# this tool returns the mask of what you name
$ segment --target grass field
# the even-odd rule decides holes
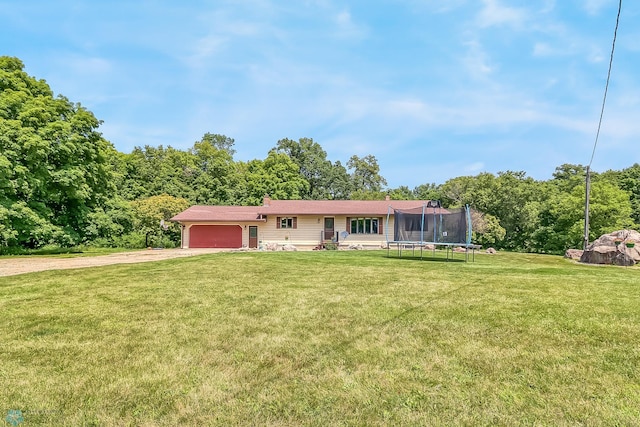
[[[363,425],[545,425],[640,426],[640,268],[583,266],[560,257],[518,254],[476,255],[475,262],[448,261],[386,258],[386,251],[324,252],[224,253],[158,262],[39,273],[0,278],[0,408],[2,419],[23,425],[133,425],[137,426],[214,425]]]

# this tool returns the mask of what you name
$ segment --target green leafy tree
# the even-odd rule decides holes
[[[640,164],[637,163],[632,166],[621,171],[608,171],[602,174],[602,177],[607,179],[614,183],[623,190],[628,192],[629,194],[632,210],[631,216],[634,222],[634,226],[636,229],[640,229]]]
[[[539,226],[533,234],[533,239],[536,243],[535,248],[539,251],[551,253],[563,253],[566,249],[582,247],[584,227],[585,189],[583,185],[576,185],[566,191],[558,189],[547,191],[548,198],[542,206]],[[590,201],[590,241],[612,231],[629,227],[632,221],[630,217],[631,209],[628,193],[620,189],[614,184],[605,180],[597,180],[592,183]]]
[[[128,200],[133,200],[163,194],[190,199],[194,199],[195,181],[200,174],[200,170],[197,164],[196,156],[189,152],[176,149],[170,146],[165,148],[161,145],[157,147],[147,145],[143,147],[135,147],[130,154],[118,154],[110,157],[114,172],[119,194]]]
[[[388,194],[383,191],[360,190],[356,190],[351,193],[350,198],[352,200],[384,200]]]
[[[53,93],[45,81],[28,76],[23,70],[24,64],[17,58],[0,57],[0,204],[3,208],[3,223],[1,229],[10,231],[3,233],[6,245],[34,248],[50,243],[69,245],[77,243],[83,239],[89,213],[112,195],[115,189],[112,183],[108,154],[112,147],[97,131],[100,123],[91,112],[61,96],[54,98]]]
[[[526,176],[525,172],[506,171],[499,173],[496,179],[494,189],[483,194],[483,199],[491,200],[491,204],[483,211],[500,219],[500,224],[505,230],[505,239],[500,243],[502,248],[520,251],[536,251],[530,236],[537,229],[539,219],[540,203],[546,199],[544,188],[538,181]],[[495,192],[496,197],[490,198],[491,192]]]
[[[344,192],[340,190],[340,169],[341,165],[333,165],[327,158],[327,154],[321,146],[311,138],[301,138],[297,141],[285,138],[278,141],[275,149],[277,153],[283,153],[289,156],[294,163],[298,165],[300,174],[308,183],[308,189],[301,195],[303,199],[310,199],[317,200],[334,198]]]
[[[535,250],[551,253],[561,253],[570,248],[582,247],[584,237],[586,166],[564,164],[557,168],[553,179],[540,185],[545,198],[539,202],[538,227],[532,234]],[[610,173],[600,174],[592,172],[591,176],[589,240],[591,241],[606,233],[631,226],[633,221],[631,217],[632,210],[629,193],[619,187],[619,175]]]
[[[230,139],[224,145],[213,137],[207,138],[207,133],[202,140],[195,143],[190,152],[194,157],[196,168],[194,178],[191,182],[194,192],[192,200],[199,204],[229,204],[234,202],[235,187],[238,183],[237,169],[231,153]]]
[[[603,179],[594,181],[591,186],[590,207],[590,234],[589,238],[591,242],[603,234],[622,229],[633,228],[632,212],[633,213],[632,203],[628,192],[619,188],[615,183]],[[578,188],[573,192],[580,196],[580,208],[582,213],[584,210],[584,188]],[[578,234],[582,237],[583,231],[583,216],[581,216],[580,227],[582,234]],[[577,246],[583,239],[577,240]]]
[[[569,164],[564,164],[555,168],[552,182],[562,191],[572,191],[577,186],[585,184],[586,174],[586,167],[581,165]],[[596,176],[598,175],[592,172],[592,175]]]
[[[467,205],[479,211],[498,219],[500,227],[505,231],[503,239],[494,239],[493,243],[499,248],[523,251],[533,250],[531,234],[537,227],[538,222],[539,202],[545,198],[538,183],[521,172],[506,171],[499,173],[497,177],[489,173],[483,173],[473,177],[469,176],[454,178],[444,183],[439,189],[442,195],[443,206],[461,207]]]
[[[308,182],[300,175],[298,167],[288,155],[271,150],[265,160],[252,160],[240,166],[240,175],[244,181],[240,186],[245,192],[241,203],[247,205],[260,205],[267,194],[274,200],[299,200],[308,190]]]
[[[503,240],[506,234],[506,230],[499,224],[499,220],[492,215],[479,212],[475,210],[471,210],[473,236],[472,237],[472,241],[485,247],[495,246],[495,245]]]
[[[476,176],[464,176],[451,179],[446,182],[439,188],[433,186],[422,190],[432,195],[441,195],[440,199],[444,206],[457,207],[461,207],[469,205],[485,213],[495,207],[495,202],[499,194],[497,193],[498,181],[494,175],[489,173],[482,173]]]
[[[351,178],[346,168],[342,165],[340,161],[336,161],[332,166],[329,173],[327,187],[328,199],[339,200],[345,200],[349,198],[353,190]]]
[[[117,247],[122,241],[122,237],[134,231],[134,227],[136,219],[131,202],[125,200],[118,196],[105,202],[105,204],[94,209],[88,216],[88,223],[86,229],[86,239],[88,243],[98,246]]]
[[[188,208],[190,204],[188,200],[164,194],[133,201],[131,204],[134,216],[134,230],[151,238],[146,241],[158,242],[162,238],[169,239],[174,245],[180,243],[180,229],[179,224],[168,221],[174,216]],[[162,225],[166,226],[166,230]]]
[[[442,201],[443,197],[441,189],[441,186],[437,185],[434,182],[429,184],[422,184],[414,188],[413,191],[415,198],[419,200],[438,200]]]
[[[387,185],[387,180],[380,175],[380,169],[376,157],[372,155],[361,157],[353,155],[347,163],[347,169],[352,170],[351,177],[352,177],[353,191],[367,191],[378,192],[382,191],[383,186]]]
[[[188,199],[193,203],[206,204],[228,204],[234,202],[234,188],[238,181],[236,165],[232,157],[235,152],[233,148],[234,140],[223,135],[206,133],[200,141],[196,141],[192,147],[186,151],[169,147],[157,146],[135,147],[131,154],[111,156],[111,161],[115,172],[120,194],[127,200],[131,200],[163,194]]]
[[[227,153],[232,157],[235,155],[236,151],[234,148],[235,140],[225,135],[208,133],[205,133],[201,139],[200,143],[209,145],[214,147],[219,150],[225,151]]]
[[[387,193],[392,200],[415,200],[415,193],[406,186],[401,186],[397,188],[387,190]]]

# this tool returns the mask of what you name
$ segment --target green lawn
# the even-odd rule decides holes
[[[434,260],[386,258],[386,251],[320,252],[224,253],[159,262],[40,273],[0,278],[0,408],[2,418],[20,416],[21,425],[193,425],[318,425],[469,425],[640,426],[640,268],[584,266],[559,257],[521,254],[476,255],[475,262],[445,261],[442,253]]]

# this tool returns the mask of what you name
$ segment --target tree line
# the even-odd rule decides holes
[[[98,132],[100,122],[91,112],[61,96],[55,96],[46,82],[29,76],[18,58],[0,57],[0,252],[53,245],[66,247],[80,244],[118,247],[171,246],[179,243],[179,230],[175,224],[159,225],[192,204],[259,205],[266,193],[274,199],[352,200],[393,199],[440,200],[445,207],[471,206],[474,210],[475,242],[499,248],[520,251],[556,253],[581,245],[584,220],[584,184],[586,168],[580,165],[558,166],[551,180],[537,181],[520,172],[508,171],[453,178],[442,184],[422,184],[413,189],[404,186],[389,189],[374,155],[351,157],[345,165],[329,160],[323,147],[311,138],[279,139],[263,160],[235,161],[235,140],[225,135],[207,133],[186,150],[160,146],[135,147],[129,154],[120,152]],[[640,165],[636,164],[624,170],[592,174],[590,222],[591,239],[619,228],[640,228]]]

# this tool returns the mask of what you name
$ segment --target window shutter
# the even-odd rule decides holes
[[[293,229],[297,229],[297,217],[293,217],[292,220],[292,225]]]
[[[378,225],[378,234],[383,234],[383,218],[379,218]]]
[[[351,233],[350,220],[352,218],[348,217],[346,219],[346,226],[345,230],[349,233]]]
[[[281,228],[281,217],[277,217],[276,220],[276,225],[277,229]]]

